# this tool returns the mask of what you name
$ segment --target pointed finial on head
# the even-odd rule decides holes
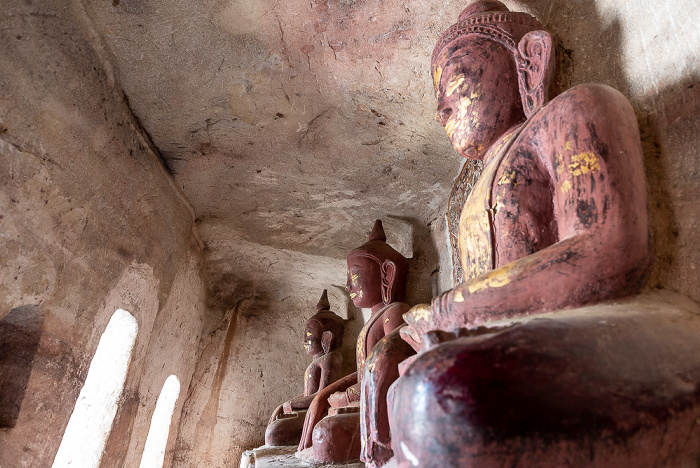
[[[369,236],[369,241],[373,241],[377,240],[386,242],[386,236],[382,224],[381,220],[377,219],[371,232]]]
[[[327,291],[328,290],[324,289],[321,297],[317,304],[317,310],[319,311],[326,310],[330,310],[330,304],[328,298]]]
[[[474,15],[491,12],[508,12],[509,10],[504,4],[496,0],[478,0],[467,6],[460,14],[458,21],[463,21]]]

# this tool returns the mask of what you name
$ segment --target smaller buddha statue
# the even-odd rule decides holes
[[[340,463],[360,458],[360,449],[368,442],[361,437],[360,425],[361,411],[371,411],[372,428],[379,427],[381,435],[388,434],[387,390],[398,377],[398,363],[408,356],[404,354],[381,353],[373,357],[372,372],[364,372],[368,357],[377,343],[405,324],[401,316],[411,308],[403,302],[407,275],[407,260],[387,243],[381,220],[377,220],[367,242],[347,255],[348,275],[346,289],[356,307],[372,309],[371,315],[359,334],[356,349],[357,371],[333,383],[318,393],[309,407],[299,448],[299,452],[313,446],[313,459],[323,462]],[[322,419],[329,406],[329,416]],[[362,382],[369,377],[372,382]],[[376,433],[370,430],[367,435]]]
[[[304,373],[304,393],[278,406],[273,413],[266,430],[265,439],[266,445],[275,446],[295,445],[299,443],[303,427],[306,411],[315,396],[330,383],[337,380],[341,371],[342,359],[340,348],[342,343],[344,328],[343,319],[331,311],[326,289],[322,295],[317,305],[318,312],[307,321],[304,337],[304,347],[306,354],[313,356],[313,360]]]

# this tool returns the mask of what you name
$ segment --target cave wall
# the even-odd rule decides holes
[[[148,138],[134,118],[78,3],[10,1],[3,3],[0,56],[0,269],[0,317],[22,305],[38,305],[42,312],[41,336],[14,428],[0,428],[0,465],[11,467],[50,467],[101,335],[115,309],[123,308],[135,316],[139,329],[119,409],[103,460],[103,466],[137,466],[156,400],[166,377],[175,373],[186,390],[197,358],[201,332],[208,321],[204,284],[200,276],[201,246],[193,232],[193,212],[173,183]],[[175,411],[176,422],[185,397],[181,396]]]
[[[302,330],[323,288],[329,289],[332,310],[349,319],[344,349],[347,372],[352,368],[353,341],[367,314],[352,307],[343,291],[345,267],[344,259],[312,254],[314,243],[304,239],[303,253],[261,245],[231,230],[231,222],[210,217],[197,227],[191,208],[163,166],[153,145],[131,113],[119,86],[119,73],[81,3],[8,1],[4,7],[0,54],[0,253],[0,318],[16,307],[37,304],[43,311],[42,333],[16,426],[0,429],[0,466],[47,466],[51,463],[98,341],[113,311],[122,307],[136,316],[140,329],[122,401],[103,459],[103,466],[133,466],[139,462],[155,401],[168,374],[177,374],[182,389],[171,428],[165,466],[237,466],[241,451],[260,445],[271,409],[301,391],[301,376],[309,360],[301,347]],[[587,82],[603,82],[620,89],[631,101],[640,121],[657,258],[649,287],[670,288],[700,301],[698,231],[700,184],[700,123],[699,32],[700,7],[676,0],[659,1],[652,7],[645,2],[536,0],[526,2],[505,1],[512,9],[534,13],[558,39],[563,53],[561,88]],[[424,302],[451,286],[452,269],[445,218],[448,187],[442,197],[430,193],[431,224],[393,217],[385,220],[389,242],[411,259],[409,304]],[[465,1],[447,1],[429,9],[432,40],[455,20]],[[347,251],[363,242],[373,222],[368,217],[366,225],[346,226],[332,238]],[[415,61],[424,64],[423,75],[427,81],[413,96],[430,92],[426,70],[430,52],[424,47]],[[410,160],[416,171],[431,163],[428,150]],[[427,8],[417,0],[406,2],[407,13]],[[396,90],[408,72],[394,66]],[[462,165],[454,153],[454,178]],[[381,197],[395,196],[382,190]]]

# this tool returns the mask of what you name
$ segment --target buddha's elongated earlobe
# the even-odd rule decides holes
[[[321,341],[322,343],[322,347],[324,354],[328,354],[331,350],[332,343],[333,337],[333,333],[329,331],[324,331],[326,332],[323,332]]]
[[[381,277],[382,281],[381,288],[382,298],[384,305],[393,302],[393,292],[396,275],[396,264],[390,260],[385,260],[381,266]]]
[[[548,92],[554,69],[554,50],[552,38],[548,32],[541,30],[535,30],[524,35],[518,44],[518,50],[516,54],[516,60],[520,93],[525,114],[528,118],[544,106],[548,99]]]

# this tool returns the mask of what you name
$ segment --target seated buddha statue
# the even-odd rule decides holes
[[[386,238],[381,221],[377,220],[366,243],[351,251],[347,257],[347,290],[356,307],[371,309],[371,315],[359,333],[356,349],[357,371],[331,384],[318,393],[309,407],[298,451],[313,447],[312,454],[314,460],[329,463],[339,463],[359,459],[361,446],[360,427],[360,411],[367,401],[384,416],[384,424],[388,431],[388,415],[386,407],[386,393],[390,384],[398,377],[398,363],[405,359],[407,355],[387,355],[385,360],[380,359],[370,378],[373,382],[369,388],[376,390],[364,396],[364,401],[361,406],[361,389],[366,359],[377,343],[404,323],[402,316],[410,307],[403,302],[407,272],[407,261],[402,255],[386,243]],[[329,406],[329,415],[322,419]]]
[[[343,319],[331,311],[326,289],[324,290],[317,306],[317,313],[310,318],[306,324],[303,344],[306,354],[313,356],[313,360],[304,373],[304,393],[280,405],[274,410],[265,433],[265,444],[271,446],[298,445],[301,436],[306,410],[317,393],[331,383],[337,380],[340,375],[342,360],[340,349],[342,343],[344,330],[344,323]]]
[[[700,451],[700,323],[698,305],[665,291],[642,291],[653,258],[640,136],[633,108],[621,93],[605,85],[584,83],[549,100],[548,92],[554,69],[553,40],[532,15],[509,11],[501,2],[486,0],[470,4],[440,39],[432,55],[431,68],[437,99],[437,118],[460,156],[484,160],[484,169],[463,208],[459,224],[459,250],[466,281],[432,299],[432,304],[415,306],[404,317],[408,325],[399,332],[419,354],[401,364],[401,375],[392,388],[391,434],[396,461],[400,467],[539,466],[696,466]]]

